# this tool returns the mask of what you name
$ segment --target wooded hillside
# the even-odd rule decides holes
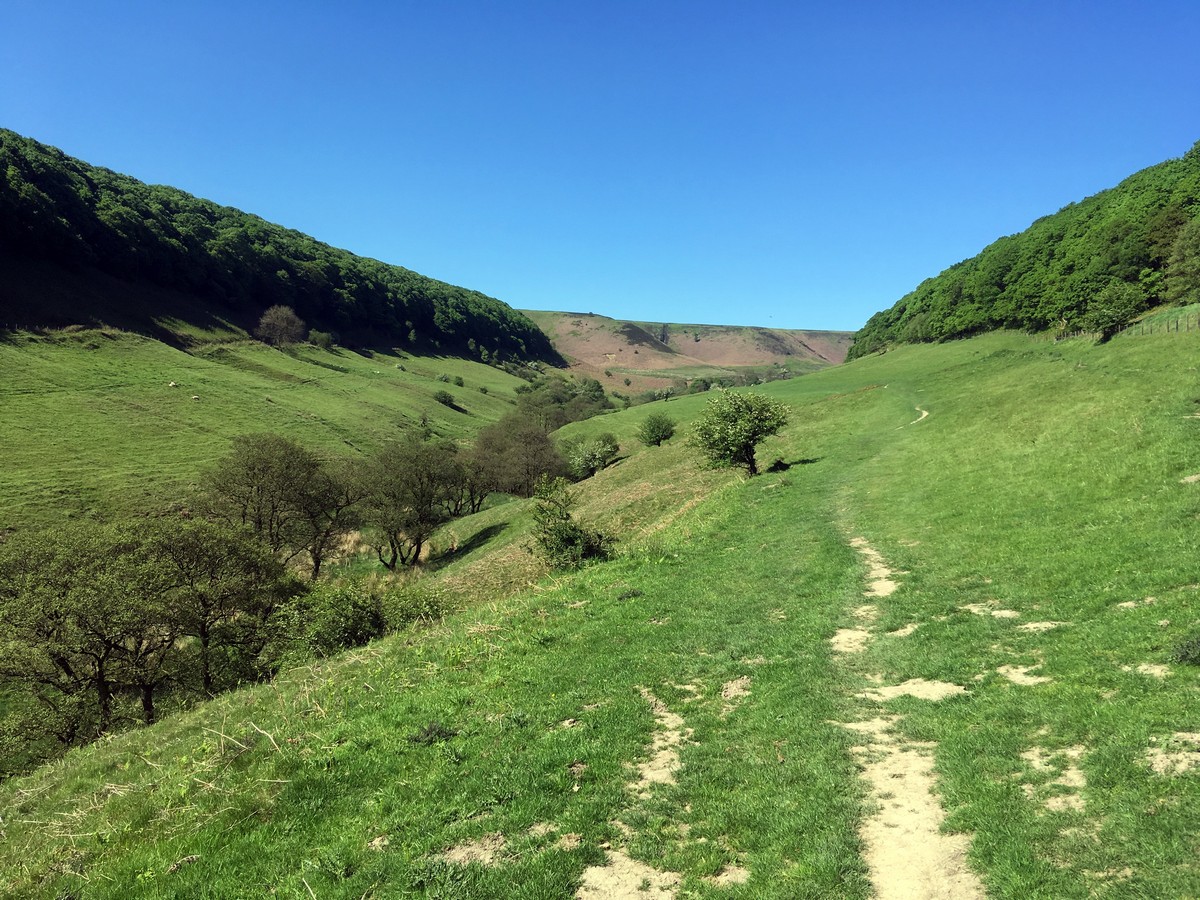
[[[7,276],[0,285],[0,329],[104,323],[183,342],[204,332],[249,331],[267,308],[277,304],[292,307],[311,328],[337,333],[348,344],[403,346],[473,355],[486,361],[498,352],[506,357],[551,358],[555,355],[547,338],[529,320],[497,299],[326,245],[304,234],[165,186],[152,185],[75,159],[57,149],[0,128],[0,254]]]
[[[1015,328],[1035,331],[1058,327],[1064,330],[1096,324],[1093,330],[1104,331],[1111,307],[1119,306],[1129,314],[1160,303],[1188,303],[1200,300],[1200,141],[1186,155],[1143,170],[1114,187],[1040,219],[1023,232],[998,239],[979,254],[928,279],[890,308],[875,314],[857,334],[849,358],[860,357],[892,343],[946,340],[1000,328]]]

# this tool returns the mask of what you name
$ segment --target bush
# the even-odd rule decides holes
[[[655,412],[648,416],[642,423],[637,432],[638,439],[647,446],[659,446],[673,436],[675,432],[675,421],[664,413]]]
[[[538,482],[534,495],[534,548],[553,570],[576,569],[588,561],[609,558],[613,540],[602,532],[584,527],[574,520],[572,512],[575,502],[565,479],[543,477]]]
[[[272,618],[272,638],[264,655],[269,666],[275,668],[336,654],[343,650],[363,645],[385,634],[385,620],[381,598],[362,584],[322,584],[280,606]]]
[[[592,439],[570,443],[565,448],[565,455],[572,475],[578,479],[588,478],[609,465],[615,458],[620,448],[615,436],[610,433],[604,433]]]
[[[417,623],[428,623],[440,620],[447,610],[447,605],[440,592],[434,589],[427,587],[419,581],[389,590],[382,596],[382,606],[386,629],[390,633],[406,629]]]
[[[269,308],[264,312],[254,333],[259,338],[266,343],[277,346],[284,346],[294,344],[304,340],[307,330],[305,324],[289,306],[276,305]]]
[[[335,342],[335,336],[330,332],[324,332],[316,330],[310,330],[308,337],[308,341],[315,346],[327,350],[332,348]]]
[[[454,384],[459,387],[464,387],[465,385],[464,379],[460,376],[456,376],[453,380]]]
[[[695,423],[689,444],[699,450],[713,467],[735,466],[745,468],[750,476],[758,474],[755,452],[757,444],[767,437],[776,434],[788,422],[788,407],[762,394],[726,391],[711,399],[703,416]]]
[[[448,407],[454,408],[456,406],[455,399],[448,391],[440,390],[433,395],[433,399],[437,402]]]
[[[1200,666],[1200,632],[1188,638],[1177,646],[1172,655],[1173,660],[1178,663]]]

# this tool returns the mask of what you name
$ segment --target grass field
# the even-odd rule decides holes
[[[762,389],[792,406],[792,425],[760,449],[760,464],[779,458],[787,469],[753,479],[700,469],[679,436],[663,448],[640,448],[632,437],[642,416],[662,409],[686,423],[707,400],[690,396],[571,425],[568,434],[613,431],[624,458],[578,487],[580,516],[619,535],[619,557],[571,576],[540,579],[523,547],[524,503],[505,504],[453,525],[462,553],[445,556],[425,584],[469,595],[439,626],[379,643],[78,752],[30,776],[0,786],[0,879],[17,896],[547,897],[864,897],[901,888],[924,864],[921,845],[951,848],[928,872],[955,885],[948,896],[1014,898],[1200,896],[1200,669],[1172,661],[1172,648],[1199,631],[1197,539],[1200,465],[1198,335],[1188,332],[1052,344],[1005,333],[939,346],[912,346]],[[925,792],[913,853],[891,866],[875,835]]]
[[[346,454],[368,449],[415,426],[424,415],[439,435],[462,439],[510,410],[517,378],[491,367],[454,358],[414,358],[404,354],[360,353],[339,349],[324,351],[306,345],[284,352],[250,341],[203,347],[189,354],[141,336],[117,331],[83,331],[42,336],[19,335],[0,345],[0,526],[33,524],[73,516],[99,516],[157,508],[184,500],[198,473],[227,451],[235,435],[265,431],[283,434],[324,452]],[[432,398],[440,390],[451,392],[462,411],[451,410]]]

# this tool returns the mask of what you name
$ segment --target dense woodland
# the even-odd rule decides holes
[[[0,253],[14,264],[34,259],[70,273],[102,273],[128,285],[152,285],[160,290],[157,309],[147,309],[119,299],[102,310],[70,309],[20,294],[12,280],[1,289],[0,328],[98,323],[134,328],[161,336],[162,319],[201,319],[198,325],[212,327],[210,316],[249,331],[269,306],[290,306],[313,329],[335,334],[346,344],[402,346],[468,354],[487,362],[495,358],[552,359],[555,354],[547,338],[531,321],[496,299],[323,244],[309,236],[168,187],[153,185],[74,159],[54,148],[0,128]]]
[[[1083,328],[1105,333],[1113,322],[1162,303],[1182,304],[1200,301],[1200,146],[1198,142],[1186,155],[1143,170],[1114,187],[1040,219],[1023,232],[999,239],[978,254],[928,279],[890,308],[874,315],[856,335],[848,358],[860,357],[896,342],[939,341],[1006,327],[1033,331]]]

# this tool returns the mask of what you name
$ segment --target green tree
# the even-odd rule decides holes
[[[253,662],[267,640],[265,629],[278,604],[298,593],[298,587],[279,560],[249,531],[203,520],[170,520],[160,523],[152,535],[150,551],[164,565],[168,581],[172,616],[179,635],[193,639],[187,648],[194,659],[202,693],[209,696],[255,674]]]
[[[1084,328],[1099,334],[1101,342],[1108,340],[1133,319],[1145,307],[1145,298],[1140,288],[1136,285],[1125,282],[1112,282],[1098,293],[1089,304],[1082,321]]]
[[[509,415],[480,431],[477,438],[474,452],[481,480],[491,485],[491,489],[530,498],[541,475],[548,475],[552,478],[567,474],[568,469],[566,461],[544,428],[537,423],[526,419],[519,413]]]
[[[1180,305],[1200,302],[1200,217],[1196,217],[1183,226],[1172,245],[1164,277],[1164,293],[1167,300]]]
[[[645,446],[659,446],[674,436],[676,425],[675,420],[665,413],[655,412],[647,416],[637,430],[637,437]]]
[[[586,478],[607,467],[616,457],[620,448],[614,435],[606,432],[591,438],[574,441],[566,444],[563,451],[572,475],[578,479]]]
[[[775,434],[788,423],[788,409],[785,405],[762,394],[747,392],[724,391],[709,401],[705,412],[693,427],[688,443],[699,450],[711,465],[716,467],[733,466],[745,468],[751,477],[758,474],[755,452],[757,445],[767,437]]]
[[[535,485],[533,511],[533,549],[554,569],[576,569],[586,561],[608,558],[613,540],[602,532],[588,528],[575,521],[573,514],[575,499],[569,490],[566,479],[542,476]]]
[[[448,510],[452,505],[455,479],[455,455],[447,443],[423,440],[418,436],[411,436],[402,441],[388,445],[366,460],[361,468],[364,499],[363,519],[368,537],[380,562],[391,571],[418,563],[425,546],[438,527],[450,518]]]
[[[327,555],[358,525],[357,508],[363,496],[362,485],[346,465],[325,463],[314,453],[291,439],[269,433],[235,437],[231,452],[221,459],[205,479],[205,496],[202,504],[212,517],[250,529],[286,563],[307,554],[312,578],[316,578]]]

